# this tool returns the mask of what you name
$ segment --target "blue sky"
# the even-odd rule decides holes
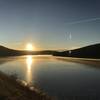
[[[31,42],[38,50],[43,49],[67,49],[85,46],[91,44],[100,43],[100,1],[98,0],[0,0],[0,41],[1,45],[4,45],[11,48],[18,49],[24,49],[24,47],[27,42]],[[71,33],[72,38],[70,41],[69,37]]]

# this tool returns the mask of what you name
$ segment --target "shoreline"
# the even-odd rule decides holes
[[[81,58],[69,57],[65,57],[55,56],[55,58],[59,60],[72,62],[77,63],[85,64],[98,67],[100,66],[100,59],[95,59],[85,58]]]
[[[5,74],[1,72],[0,73],[0,100],[54,100],[53,97],[48,96],[47,94],[41,91],[36,88],[31,86],[30,88],[29,86],[24,84],[20,81],[17,80],[17,81],[12,77],[8,76]]]

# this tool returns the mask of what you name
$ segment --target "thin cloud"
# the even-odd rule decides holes
[[[66,23],[66,25],[72,25],[77,24],[90,22],[100,20],[100,18],[93,18],[89,19],[86,19],[77,21]]]

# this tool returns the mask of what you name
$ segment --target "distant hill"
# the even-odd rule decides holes
[[[14,56],[27,55],[51,55],[56,51],[51,50],[47,50],[39,51],[28,51],[22,50],[24,51],[20,50],[16,50],[10,49],[6,47],[2,46],[0,46],[0,56]]]
[[[0,56],[9,56],[20,55],[21,53],[21,51],[10,49],[6,47],[2,46],[0,46]]]
[[[60,52],[61,51],[50,50],[36,51],[28,51],[22,50],[24,51],[19,50],[15,50],[7,48],[8,47],[0,46],[0,56],[13,56],[28,55],[50,55],[57,56],[68,57],[72,57],[87,58],[91,58],[100,59],[100,44],[95,44],[93,45],[92,45],[76,49],[72,50],[69,50],[72,52],[66,51],[68,50],[64,51]]]
[[[58,52],[54,52],[54,54],[52,55],[57,56],[69,57],[73,57],[86,58],[96,58],[96,59],[100,58],[100,44],[96,44],[92,45],[80,48],[68,51]]]

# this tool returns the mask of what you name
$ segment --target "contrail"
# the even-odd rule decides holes
[[[100,20],[100,18],[92,18],[90,19],[86,19],[77,21],[66,23],[66,25],[72,25],[77,24],[90,22],[98,20]]]

